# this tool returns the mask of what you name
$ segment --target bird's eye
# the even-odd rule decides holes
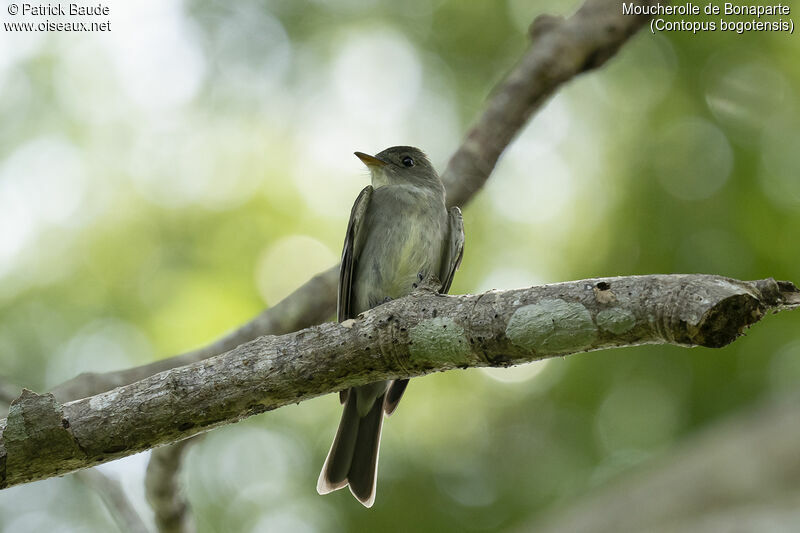
[[[402,164],[406,167],[411,167],[415,165],[414,161],[411,157],[407,156],[402,159]]]

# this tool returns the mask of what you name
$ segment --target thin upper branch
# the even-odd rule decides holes
[[[514,69],[493,90],[486,103],[485,109],[450,160],[442,175],[449,205],[465,205],[486,182],[500,155],[531,117],[561,85],[580,73],[602,65],[647,21],[647,17],[623,15],[620,2],[612,0],[588,0],[577,12],[566,20],[542,14],[531,26],[531,43]],[[224,352],[262,335],[286,333],[323,322],[335,313],[338,265],[314,277],[274,307],[265,310],[250,321],[208,346],[142,366],[108,373],[84,373],[54,388],[52,392],[61,402],[82,398],[139,380],[165,370],[198,361]],[[635,4],[645,5],[663,3],[656,0],[636,0]]]
[[[713,275],[652,275],[586,280],[474,295],[444,296],[426,286],[410,296],[376,307],[353,320],[320,325],[285,335],[261,337],[218,356],[154,375],[138,382],[62,405],[50,394],[40,396],[27,390],[12,404],[7,420],[0,420],[0,488],[62,474],[175,441],[265,411],[350,387],[387,379],[406,378],[456,368],[509,365],[578,352],[651,343],[715,347],[727,345],[770,310],[777,311],[796,307],[798,290],[793,284],[770,279],[748,282]]]
[[[529,119],[561,85],[581,73],[602,66],[650,17],[623,15],[619,0],[593,0],[587,2],[573,15],[567,19],[545,15],[538,17],[530,27],[531,46],[513,70],[493,91],[482,114],[451,159],[442,177],[447,187],[448,205],[463,205],[482,187],[505,148],[525,125]],[[641,0],[633,3],[639,5],[648,5],[664,3],[656,0]]]

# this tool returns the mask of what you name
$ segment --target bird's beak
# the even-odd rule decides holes
[[[384,161],[375,157],[362,152],[353,152],[368,168],[377,167],[382,167],[388,164]]]

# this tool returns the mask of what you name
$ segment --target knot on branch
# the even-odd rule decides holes
[[[800,307],[800,291],[793,283],[786,281],[777,281],[771,278],[749,282],[741,282],[721,279],[717,284],[724,290],[732,293],[719,300],[705,312],[698,323],[696,328],[688,327],[692,342],[707,347],[721,347],[730,343],[743,333],[745,329],[762,318],[768,309],[793,308]]]
[[[724,299],[712,307],[704,314],[692,339],[695,344],[712,348],[719,348],[727,345],[743,334],[745,329],[759,320],[763,315],[762,302],[751,295],[745,294],[737,294]]]
[[[774,280],[763,280],[763,282],[746,282],[720,276],[706,275],[679,275],[677,279],[682,279],[680,290],[674,293],[668,306],[671,310],[667,313],[665,327],[668,341],[689,346],[696,345],[712,348],[719,348],[727,345],[743,334],[744,330],[762,318],[767,310],[773,306],[774,297],[769,294],[777,286]]]

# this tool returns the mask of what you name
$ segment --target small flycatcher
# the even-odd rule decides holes
[[[458,207],[446,208],[444,187],[433,166],[421,149],[398,145],[372,156],[359,152],[354,153],[370,170],[372,184],[364,188],[355,201],[347,228],[341,262],[337,309],[338,320],[342,322],[380,304],[410,294],[427,276],[437,276],[442,283],[440,293],[447,293],[463,254],[464,237],[462,216]],[[407,379],[383,381],[343,391],[339,395],[344,408],[339,427],[319,478],[317,490],[322,495],[349,485],[351,493],[366,507],[371,507],[375,501],[378,456],[383,417],[394,412],[408,383]]]

